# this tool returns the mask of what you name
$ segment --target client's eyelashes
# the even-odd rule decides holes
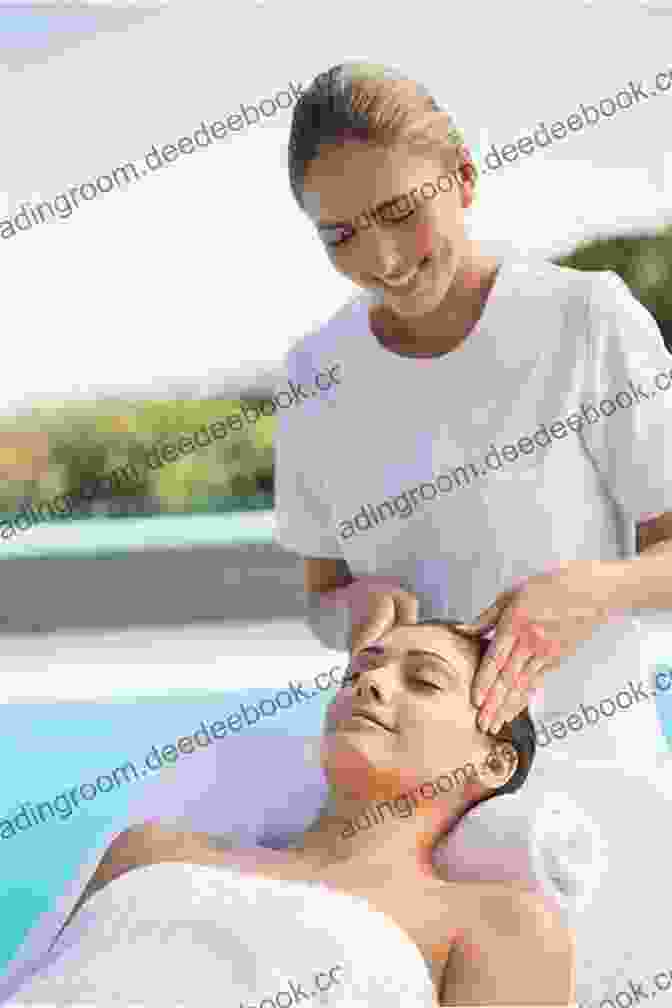
[[[408,680],[413,684],[427,687],[435,691],[441,691],[442,687],[432,682],[415,677],[410,677],[409,675]],[[346,672],[341,682],[342,687],[355,683],[360,674],[360,671],[352,670]],[[367,667],[372,668],[377,667],[372,665]]]
[[[441,690],[441,687],[431,682],[420,679],[414,678],[410,680],[416,684],[426,686],[434,690],[439,691]]]

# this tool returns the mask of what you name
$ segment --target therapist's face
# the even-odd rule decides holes
[[[423,154],[404,145],[381,147],[366,141],[348,140],[339,145],[323,146],[318,157],[309,163],[304,182],[303,203],[336,269],[362,288],[381,291],[383,304],[401,317],[414,318],[436,309],[452,284],[467,247],[464,212],[473,200],[473,174],[468,166],[469,156],[462,148]]]
[[[432,625],[396,626],[373,646],[361,650],[354,659],[343,687],[328,710],[326,740],[331,753],[344,741],[355,757],[349,764],[375,771],[378,781],[399,779],[403,785],[442,778],[444,788],[462,789],[492,750],[493,738],[482,732],[476,721],[478,710],[471,702],[471,685],[480,655],[479,643],[464,638],[443,627]],[[326,768],[337,788],[353,782],[340,779],[333,760]]]

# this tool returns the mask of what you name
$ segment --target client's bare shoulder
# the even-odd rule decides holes
[[[461,905],[463,912],[458,938],[452,945],[446,961],[441,992],[441,1005],[517,1005],[556,1006],[575,1004],[575,937],[565,926],[558,912],[549,908],[540,896],[513,883],[464,883]],[[454,921],[454,915],[447,908],[447,919]]]
[[[133,869],[166,861],[212,863],[222,860],[222,853],[213,849],[210,844],[210,837],[206,834],[175,830],[150,821],[123,831],[109,846],[61,930],[68,926],[74,916],[94,893]]]
[[[138,868],[165,862],[211,865],[217,867],[229,866],[256,871],[271,869],[286,859],[282,852],[273,852],[258,848],[244,848],[236,836],[227,837],[179,830],[150,821],[125,830],[110,844],[75,906],[61,929],[66,928],[74,916],[94,894],[126,873]]]
[[[120,834],[109,846],[89,884],[96,890],[129,871],[136,868],[166,861],[188,862],[194,854],[200,854],[209,849],[209,838],[207,834],[184,831],[166,827],[156,822],[150,821],[138,826],[131,827]]]

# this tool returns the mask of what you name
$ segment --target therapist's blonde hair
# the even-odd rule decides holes
[[[300,208],[304,210],[303,191],[306,172],[310,161],[318,157],[322,146],[338,145],[349,139],[358,139],[386,147],[406,144],[411,151],[440,150],[456,172],[461,164],[463,172],[467,165],[473,181],[478,177],[478,171],[466,149],[462,133],[449,113],[440,107],[432,96],[422,85],[393,68],[366,62],[350,62],[337,65],[318,75],[300,97],[294,109],[289,142],[288,160],[290,184],[294,196]]]

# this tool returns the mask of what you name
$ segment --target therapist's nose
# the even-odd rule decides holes
[[[362,263],[366,263],[367,271],[376,282],[381,280],[403,274],[416,264],[407,260],[411,254],[406,256],[400,246],[397,238],[378,224],[373,222],[371,228],[361,233]]]

